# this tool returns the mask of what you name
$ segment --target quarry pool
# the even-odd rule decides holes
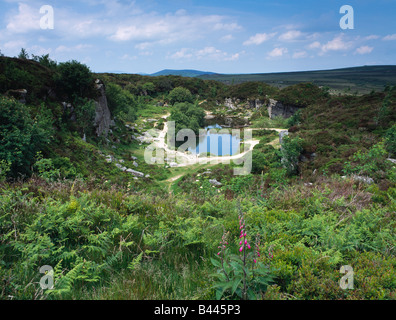
[[[223,129],[220,125],[216,124],[205,127],[202,131],[200,135],[197,139],[196,148],[190,148],[187,150],[196,155],[203,154],[209,154],[217,156],[231,156],[239,153],[239,149],[241,140],[239,135],[234,135],[231,133],[231,129]]]

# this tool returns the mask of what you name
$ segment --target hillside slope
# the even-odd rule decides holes
[[[211,80],[173,76],[152,77],[121,74],[93,74],[83,65],[75,61],[46,68],[34,61],[4,58],[0,64],[0,299],[97,300],[237,300],[246,299],[269,300],[394,300],[396,296],[396,159],[396,86],[361,96],[349,95],[330,95],[327,89],[308,83],[295,84],[281,89],[258,82],[247,82],[230,86]],[[197,127],[205,125],[205,114],[223,119],[242,120],[254,125],[253,138],[257,141],[251,154],[252,172],[243,176],[235,175],[234,169],[241,164],[197,164],[187,167],[170,166],[169,159],[164,163],[148,164],[144,156],[151,141],[165,137],[166,119]],[[94,131],[95,101],[98,85],[114,119],[107,135],[97,136]],[[270,98],[294,105],[297,110],[288,118],[270,118],[266,104]],[[342,265],[353,267],[354,287],[345,291],[340,285]],[[48,291],[39,285],[43,275],[39,271],[43,265],[53,268],[54,288]],[[26,89],[26,100],[17,101],[10,90]],[[242,132],[243,145],[252,141]],[[278,131],[283,131],[282,143]]]
[[[248,81],[259,81],[276,86],[283,87],[304,82],[311,82],[319,86],[327,86],[331,88],[343,91],[352,92],[358,91],[362,93],[367,93],[373,90],[383,90],[385,85],[396,85],[396,66],[392,65],[384,66],[367,66],[328,70],[309,71],[297,72],[265,73],[255,74],[226,74],[203,75],[198,77],[207,80],[214,80],[229,84],[235,84]]]
[[[162,76],[171,75],[187,77],[194,77],[206,75],[211,75],[216,73],[203,71],[195,70],[176,70],[166,69],[152,74],[149,76]]]

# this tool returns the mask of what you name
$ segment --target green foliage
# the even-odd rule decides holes
[[[124,121],[133,122],[136,118],[136,114],[137,102],[135,97],[128,91],[122,89],[118,84],[109,83],[106,88],[106,95],[110,111],[113,116],[120,117]]]
[[[188,103],[178,103],[174,105],[171,113],[170,120],[175,122],[175,129],[176,133],[183,129],[190,129],[197,133],[198,133],[199,129],[204,126],[204,120],[205,114],[204,110],[200,107],[196,105]]]
[[[392,93],[395,89],[395,87],[388,86],[390,87],[386,88],[385,88],[384,92],[387,92],[387,94],[382,102],[382,104],[375,119],[378,124],[383,126],[385,125],[386,126],[387,121],[394,110],[394,101],[392,101]]]
[[[55,169],[53,164],[52,159],[44,159],[41,154],[42,153],[38,153],[36,157],[36,161],[34,165],[34,169],[37,171],[38,175],[39,176],[48,181],[54,181],[60,178],[60,171],[59,169]]]
[[[273,147],[268,145],[264,145],[258,144],[253,151],[252,158],[252,173],[258,174],[263,172],[267,172],[270,168],[279,167],[281,158],[279,152]]]
[[[69,101],[73,101],[76,98],[83,98],[92,95],[93,81],[93,77],[90,70],[86,65],[74,60],[58,64],[57,72],[55,76],[55,80],[58,90],[65,93],[69,99]]]
[[[314,103],[318,103],[321,99],[326,98],[328,94],[324,91],[311,83],[304,83],[300,84],[289,86],[281,90],[279,94],[275,97],[279,100],[286,104],[290,104],[298,106],[305,107],[310,105]]]
[[[386,151],[388,151],[391,156],[396,156],[396,124],[387,130],[387,131],[385,135],[385,147]]]
[[[32,59],[37,62],[46,67],[50,69],[56,70],[57,66],[57,62],[49,58],[49,54],[48,54],[40,56],[32,55]]]
[[[94,120],[96,107],[94,101],[86,99],[79,99],[79,100],[75,108],[76,122],[83,132],[87,133],[91,133],[93,132],[93,128],[92,124]]]
[[[229,189],[236,193],[240,194],[244,191],[248,191],[253,182],[253,175],[246,175],[244,176],[237,176],[232,178],[227,186]]]
[[[5,57],[0,57],[0,93],[7,93],[14,96],[18,99],[20,99],[20,95],[13,94],[14,90],[26,89],[27,93],[26,100],[28,104],[32,104],[39,105],[44,99],[48,100],[49,88],[54,88],[53,77],[53,71],[32,60],[21,59]]]
[[[230,254],[227,239],[228,234],[224,234],[221,242],[219,248],[218,256],[220,261],[211,258],[212,264],[218,268],[216,273],[212,275],[216,278],[214,286],[216,290],[216,299],[237,297],[244,300],[256,300],[265,292],[267,287],[272,280],[271,269],[261,262],[256,260],[260,257],[259,248],[256,238],[255,248],[253,249],[249,243],[247,236],[244,215],[240,212],[239,217],[240,235],[236,242],[240,242],[238,246],[240,255]]]
[[[34,157],[38,151],[46,149],[51,141],[52,129],[52,121],[50,116],[44,106],[41,107],[41,112],[33,119],[30,115],[30,111],[26,106],[15,101],[0,97],[0,158],[4,160],[10,164],[11,168],[9,175],[15,178],[19,176],[29,176],[31,173],[31,166],[34,162]]]
[[[187,89],[182,87],[176,87],[169,93],[168,98],[171,104],[173,105],[177,103],[193,103],[194,99],[193,95],[191,94],[190,90]]]
[[[281,150],[282,158],[281,162],[284,167],[289,175],[294,175],[298,173],[298,163],[300,154],[303,149],[301,145],[301,139],[297,138],[290,138],[288,135],[283,138]]]
[[[299,125],[301,122],[301,114],[302,110],[300,108],[293,116],[288,119],[288,126],[291,127],[297,125]]]
[[[0,57],[0,91],[27,88],[27,106],[2,98],[0,105],[0,286],[0,299],[217,299],[395,299],[395,275],[395,168],[386,158],[394,153],[394,88],[360,97],[328,96],[328,91],[311,85],[294,86],[282,91],[261,83],[227,86],[220,83],[172,76],[150,77],[135,75],[99,75],[106,82],[109,106],[117,119],[117,125],[105,140],[99,142],[90,134],[94,105],[88,101],[93,83],[86,82],[86,93],[66,86],[72,93],[61,92],[62,83],[58,81],[57,101],[47,91],[53,87],[52,76],[58,69],[47,55],[29,60]],[[308,107],[290,119],[270,119],[260,110],[254,119],[256,127],[288,127],[294,124],[301,140],[287,136],[281,151],[266,144],[276,139],[276,133],[262,130],[254,132],[261,142],[253,150],[253,171],[262,175],[233,176],[233,165],[197,165],[192,167],[164,169],[142,163],[143,148],[130,138],[132,134],[142,134],[139,120],[127,129],[122,122],[144,118],[157,118],[158,128],[163,126],[162,115],[170,110],[179,127],[197,130],[204,125],[202,108],[184,101],[183,94],[172,93],[183,101],[168,109],[155,104],[167,101],[169,91],[180,86],[188,90],[187,99],[198,97],[206,108],[215,108],[215,101],[225,97],[266,100],[265,95]],[[152,177],[136,180],[132,176],[105,162],[105,153],[124,160],[125,166],[132,167],[132,155],[138,157],[139,170]],[[344,165],[348,174],[366,174],[374,177],[376,183],[369,186],[336,176],[323,177],[321,170],[312,175],[316,167],[330,173],[341,171]],[[77,122],[57,123],[58,131],[52,131],[53,114],[59,119],[65,97],[73,101]],[[43,291],[39,286],[39,267],[47,264],[54,267],[55,289]],[[345,291],[339,287],[341,265],[352,265],[355,273],[355,289]],[[252,248],[239,238],[220,250],[219,259],[212,259],[224,230],[229,230],[231,239],[239,237],[240,227],[246,228],[247,236],[242,237]],[[6,177],[18,177],[24,170],[37,172],[28,180],[5,181]],[[213,186],[208,179],[221,180],[222,186]],[[296,165],[301,151],[307,159]],[[238,216],[238,202],[246,214]],[[82,133],[88,133],[87,142],[81,139]],[[238,226],[238,218],[247,222]],[[299,179],[290,176],[301,172]],[[49,107],[40,103],[44,98]],[[172,182],[179,174],[186,174]],[[39,150],[43,156],[35,157]]]
[[[23,59],[25,60],[29,59],[29,55],[26,50],[27,49],[22,48],[18,56],[19,59]]]
[[[0,182],[6,181],[5,180],[10,170],[11,164],[11,163],[4,160],[0,160]]]
[[[395,175],[395,170],[390,161],[386,160],[388,153],[385,147],[384,141],[381,141],[373,146],[364,153],[361,149],[352,156],[352,161],[345,164],[344,169],[344,173],[348,175],[349,174],[365,175],[377,179],[386,178],[390,175]]]

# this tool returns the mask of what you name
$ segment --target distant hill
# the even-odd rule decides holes
[[[327,86],[333,89],[363,92],[368,92],[372,90],[382,90],[386,84],[392,85],[396,85],[396,65],[384,65],[382,66],[368,66],[344,68],[340,69],[311,71],[272,73],[248,74],[208,74],[197,76],[201,79],[206,80],[214,80],[229,84],[236,84],[251,81],[258,81],[282,88],[287,86],[305,82],[311,82],[319,86]]]
[[[185,77],[195,77],[207,75],[216,75],[216,74],[212,72],[208,72],[195,70],[176,70],[167,69],[160,71],[149,75],[152,76],[156,76],[173,75]]]

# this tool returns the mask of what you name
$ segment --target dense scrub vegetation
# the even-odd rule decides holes
[[[396,155],[396,87],[362,96],[330,95],[327,89],[308,84],[298,84],[281,90],[257,81],[229,86],[213,81],[173,76],[148,77],[136,75],[92,74],[87,67],[75,61],[58,64],[47,55],[30,59],[25,51],[19,58],[0,57],[0,225],[0,299],[396,299],[395,225],[396,205],[396,165],[391,161]],[[236,177],[233,170],[236,164],[207,165],[178,168],[146,164],[143,160],[145,147],[134,136],[153,128],[163,128],[165,113],[177,122],[177,128],[188,127],[196,131],[204,125],[205,110],[231,115],[221,105],[228,96],[242,101],[276,99],[302,108],[289,119],[269,119],[265,107],[247,111],[252,122],[258,129],[252,136],[260,141],[252,152],[252,174]],[[92,126],[95,93],[94,80],[98,77],[105,82],[108,103],[115,124],[107,137],[96,137]],[[340,289],[340,267],[352,265],[354,273],[354,289]],[[43,275],[39,271],[44,264],[54,268],[54,288],[42,290],[39,283]],[[118,168],[117,164],[142,171],[146,176],[138,179]],[[281,146],[277,142],[278,132],[263,127],[290,129]],[[27,89],[26,103],[21,103],[9,90]],[[246,110],[237,109],[234,116],[243,116]],[[64,106],[63,102],[72,104],[73,109]],[[213,178],[222,184],[214,186]]]

